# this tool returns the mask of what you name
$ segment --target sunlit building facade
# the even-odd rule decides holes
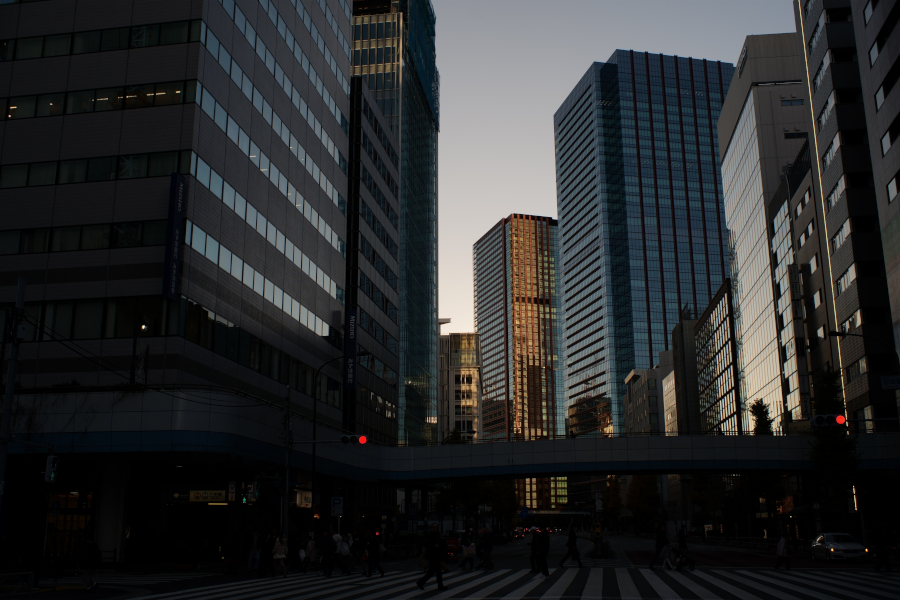
[[[622,405],[626,378],[633,369],[649,369],[658,362],[659,354],[670,348],[670,332],[686,307],[695,313],[705,307],[727,273],[728,262],[716,124],[733,70],[732,64],[689,58],[618,50],[604,63],[594,63],[554,115],[560,246],[564,268],[563,285],[566,350],[566,391],[569,401],[577,402],[582,396],[604,394],[612,399],[613,429],[620,434],[625,426]]]
[[[479,337],[478,333],[452,333],[440,336],[439,345],[439,413],[438,425],[439,439],[442,443],[464,441],[477,441],[479,428],[481,401],[480,352]]]
[[[353,0],[352,73],[365,79],[378,107],[388,120],[400,147],[400,175],[397,184],[400,198],[399,239],[391,242],[400,245],[400,343],[399,442],[413,444],[435,441],[437,436],[438,407],[437,226],[437,158],[439,119],[439,75],[436,65],[435,36],[435,13],[430,0]]]

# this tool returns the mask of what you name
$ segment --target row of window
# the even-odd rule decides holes
[[[360,165],[360,179],[364,186],[375,199],[377,204],[393,226],[398,230],[399,219],[397,214],[382,191],[364,165]],[[388,173],[388,178],[393,186],[392,190],[397,190],[393,198],[399,198],[399,190]]]
[[[320,337],[331,338],[338,336],[337,330],[333,333],[330,325],[285,292],[248,263],[243,261],[238,255],[230,251],[213,238],[191,222],[187,220],[185,242],[199,254],[239,281],[292,318]]]
[[[898,172],[889,182],[887,186],[888,201],[891,202],[897,197],[898,193],[898,188],[900,188],[900,172]]]
[[[157,246],[165,244],[167,220],[154,220],[150,221],[91,225],[0,231],[0,255],[22,254],[52,252]]]
[[[348,59],[349,56],[350,45],[343,33],[326,0],[317,0],[318,4],[320,8],[326,16],[326,20],[332,29]],[[348,3],[343,0],[339,0],[341,7],[348,21],[352,18],[352,11]],[[306,14],[299,2],[292,2],[306,24]],[[314,40],[318,45],[318,41],[321,37],[314,25],[310,22],[311,32]]]
[[[454,408],[454,414],[457,416],[477,416],[477,408],[469,406],[464,406],[456,405]]]
[[[329,276],[305,255],[290,240],[238,193],[201,159],[197,157],[196,180],[206,187],[230,209],[255,230],[267,241],[333,297],[343,302],[344,292]],[[298,201],[302,203],[302,210],[314,227],[318,224],[320,233],[337,249],[344,255],[345,249],[343,241],[329,228],[323,231],[320,227],[324,222],[309,204],[302,201],[302,197],[297,194]]]
[[[359,315],[359,325],[362,330],[367,332],[372,337],[394,355],[399,355],[399,350],[397,340],[387,332],[381,324],[364,310],[358,307]]]
[[[172,105],[195,102],[198,83],[193,80],[97,89],[4,98],[0,98],[0,119],[22,119],[127,109]]]
[[[900,137],[900,115],[898,115],[891,124],[881,140],[881,146],[883,155],[886,155],[892,146]]]
[[[837,132],[835,136],[822,157],[823,171],[827,169],[837,155],[837,152],[841,145],[841,132]]]
[[[399,282],[397,276],[390,268],[386,262],[374,249],[371,243],[360,232],[359,236],[360,244],[360,252],[375,268],[378,272],[387,282],[392,289],[397,290]]]
[[[249,137],[212,97],[205,89],[202,108],[228,137],[270,181],[291,204],[305,214],[307,203],[288,179],[286,175],[279,170]],[[325,177],[323,173],[299,144],[293,136],[283,134],[279,139],[286,143],[294,155],[340,210],[346,216],[346,205],[343,198]],[[322,218],[317,215],[311,221],[331,245],[345,256],[344,242]],[[218,185],[213,191],[218,192]],[[205,169],[199,172],[205,174]]]
[[[292,4],[311,37],[314,46],[318,48],[345,93],[349,96],[350,90],[349,82],[344,75],[326,43],[302,3],[296,0],[290,0]],[[296,52],[295,45],[295,37],[287,26],[285,21],[278,12],[274,2],[267,0],[259,0],[259,3],[280,35],[288,45],[292,52]],[[343,50],[348,60],[350,57],[350,47],[336,23],[333,19],[330,23],[334,29]],[[227,14],[234,19],[239,28],[238,18],[242,16],[239,9],[235,6],[233,15],[230,8],[231,0],[219,0],[225,9]],[[326,10],[326,18],[330,11]]]
[[[831,115],[836,104],[835,97],[835,91],[832,91],[826,101],[826,102],[817,118],[817,128],[820,132]]]
[[[793,98],[791,99],[781,99],[781,106],[802,106],[804,103],[804,99],[800,98]]]
[[[398,313],[397,308],[368,276],[360,270],[359,273],[359,289],[371,299],[379,309],[380,308],[393,322],[398,323]]]
[[[873,66],[877,60],[881,52],[885,47],[893,32],[900,18],[900,6],[895,5],[886,17],[876,38],[868,53],[870,66]]]
[[[838,296],[849,288],[851,284],[855,281],[857,274],[856,264],[851,264],[849,268],[835,281],[835,296]]]
[[[831,242],[832,248],[832,253],[836,252],[850,236],[851,230],[851,223],[849,217],[843,224],[836,234],[832,238]]]
[[[400,34],[398,25],[388,20],[387,22],[374,22],[368,23],[362,22],[358,22],[354,25],[353,36],[354,41],[365,41],[371,39],[377,39],[392,38]]]
[[[375,132],[376,136],[384,149],[395,168],[399,169],[399,157],[394,147],[392,134],[387,133],[377,119],[375,113],[367,101],[363,98],[363,104],[362,111],[370,125]]]
[[[20,60],[83,54],[167,45],[199,41],[201,32],[201,20],[192,20],[152,24],[133,27],[124,27],[90,31],[24,38],[0,40],[0,61]]]
[[[132,179],[138,178],[168,176],[175,172],[186,174],[190,172],[193,153],[189,150],[129,155],[9,165],[0,166],[0,189]]]
[[[846,175],[842,175],[834,187],[826,198],[826,204],[829,212],[839,200],[846,188]]]
[[[283,120],[272,108],[259,90],[220,44],[213,34],[204,29],[203,42],[207,49],[236,85],[273,129],[276,136],[286,140],[285,135],[290,136],[287,125]],[[299,93],[290,83],[279,66],[270,55],[266,54],[266,58],[272,59],[266,65],[281,85],[283,90],[296,108],[322,143],[328,153],[342,169],[347,174],[346,160],[340,153],[337,147]],[[261,42],[257,42],[259,46],[264,48]],[[298,153],[294,148],[293,153]]]
[[[315,369],[264,342],[211,311],[186,298],[170,301],[157,297],[122,297],[99,299],[65,300],[25,304],[26,322],[25,341],[79,340],[129,338],[135,336],[135,318],[138,314],[147,326],[144,337],[178,336],[186,339],[301,392],[313,397]],[[317,398],[334,406],[340,406],[341,394],[341,383],[321,373]],[[0,328],[5,329],[6,310],[0,310]]]
[[[381,157],[381,154],[376,150],[375,146],[370,140],[364,131],[362,137],[362,145],[370,159],[395,198],[399,198],[399,188],[388,169],[387,165]],[[371,184],[366,180],[368,176],[367,170],[363,167],[364,174],[363,178],[366,182],[367,188]]]
[[[380,64],[389,64],[397,62],[399,59],[396,47],[392,46],[379,47],[375,48],[363,48],[354,50],[353,55],[353,66],[364,66]]]
[[[399,260],[399,250],[397,244],[369,206],[360,197],[359,201],[360,215],[389,253],[395,260]]]

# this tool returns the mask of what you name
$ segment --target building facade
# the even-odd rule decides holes
[[[438,368],[437,253],[438,233],[437,162],[439,119],[439,74],[436,66],[435,39],[436,18],[430,0],[353,0],[352,73],[365,79],[378,107],[390,123],[394,135],[399,140],[400,176],[395,183],[400,199],[398,244],[400,252],[400,343],[399,434],[401,442],[413,444],[436,441],[437,433],[438,405]]]
[[[613,399],[613,426],[617,433],[625,428],[621,399],[625,393],[625,379],[633,369],[650,369],[670,346],[669,333],[686,306],[695,311],[705,306],[728,272],[728,262],[716,123],[734,69],[730,64],[689,58],[618,50],[604,63],[594,63],[554,115],[560,244],[565,272],[563,281],[567,393],[573,403],[583,395],[604,394]]]
[[[735,329],[734,303],[730,279],[726,279],[704,312],[700,315],[694,328],[698,382],[698,398],[701,433],[719,433],[737,435],[748,431],[748,409],[741,396],[738,345]]]
[[[557,231],[557,222],[552,218],[513,214],[502,220],[474,244],[474,269],[475,323],[481,342],[483,391],[481,441],[542,439],[564,437],[563,355],[558,317],[560,309]]]
[[[481,378],[480,374],[481,356],[478,333],[453,333],[440,336],[439,360],[440,364],[439,387],[439,403],[438,438],[441,443],[477,442],[480,427],[481,395]]]
[[[880,60],[897,54],[896,35],[892,35],[900,13],[894,2],[873,3],[868,32],[863,6],[863,37],[857,39],[852,2],[848,0],[826,3],[818,0],[794,5],[804,78],[811,101],[807,115],[812,123],[810,141],[811,194],[821,220],[824,278],[821,291],[826,310],[830,309],[822,331],[840,333],[843,337],[828,337],[832,341],[831,366],[841,371],[844,399],[848,416],[859,419],[895,418],[897,414],[896,391],[882,389],[881,376],[894,373],[898,363],[893,344],[891,306],[887,283],[885,258],[893,253],[884,250],[878,224],[880,188],[875,187],[873,163],[879,163],[881,172],[890,164],[893,130],[876,113],[873,124],[867,122],[865,106],[876,99],[863,95],[862,78],[878,78],[872,69]],[[873,141],[869,131],[878,132],[887,125],[887,131]],[[826,367],[811,354],[813,369]],[[879,174],[879,183],[887,194],[887,179]],[[890,233],[889,220],[880,224]],[[885,209],[882,220],[889,219],[890,211]],[[881,49],[889,50],[884,57],[879,55]],[[887,239],[888,248],[897,242]]]
[[[345,370],[344,382],[345,390],[343,408],[345,430],[368,435],[375,442],[396,444],[398,440],[399,300],[399,247],[390,241],[398,239],[399,201],[396,182],[399,178],[399,156],[394,135],[386,118],[382,115],[363,78],[354,75],[351,79],[350,137],[346,319],[349,328],[355,326],[356,339],[345,337],[345,364],[360,368]],[[359,353],[369,353],[359,357],[353,356]]]
[[[15,299],[17,278],[27,278],[25,323],[17,402],[32,418],[17,425],[16,435],[58,449],[61,483],[44,488],[14,482],[45,463],[39,446],[13,447],[5,503],[17,517],[3,526],[19,539],[42,539],[49,526],[46,508],[56,501],[71,517],[53,522],[50,553],[73,553],[85,535],[95,535],[100,549],[121,560],[190,552],[187,537],[208,539],[213,549],[258,517],[277,520],[278,507],[257,503],[222,527],[222,507],[188,502],[187,490],[227,490],[284,461],[282,416],[288,407],[297,440],[311,437],[309,419],[316,406],[321,432],[341,430],[343,375],[338,361],[344,349],[348,225],[347,219],[350,94],[350,10],[345,1],[200,0],[163,2],[17,3],[0,5],[0,95],[4,118],[0,126],[0,252],[0,302],[7,309]],[[265,483],[261,499],[275,491]],[[203,558],[222,560],[204,548]]]
[[[787,412],[794,418],[807,418],[809,411],[807,382],[800,386],[796,365],[781,355],[781,347],[793,348],[793,358],[797,352],[792,325],[783,323],[784,300],[774,287],[773,248],[769,220],[768,205],[782,181],[784,166],[792,162],[809,135],[809,95],[803,82],[803,64],[794,34],[747,36],[718,125],[725,187],[725,207],[731,257],[731,283],[740,375],[740,398],[747,402],[763,398],[778,426]],[[818,225],[811,209],[805,217],[806,237],[818,244]],[[782,344],[780,335],[787,336]]]
[[[625,421],[624,435],[657,435],[666,433],[664,398],[664,380],[673,372],[672,355],[671,351],[662,351],[661,356],[661,363],[650,369],[642,370],[633,370],[625,380],[626,393],[622,399]]]

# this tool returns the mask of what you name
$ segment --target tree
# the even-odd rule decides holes
[[[769,415],[769,407],[764,403],[762,399],[757,399],[750,404],[750,412],[754,420],[754,435],[774,435],[772,424],[773,420]]]

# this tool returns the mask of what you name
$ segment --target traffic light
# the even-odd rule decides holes
[[[831,414],[827,415],[814,415],[809,423],[813,427],[839,427],[846,424],[846,417],[841,414]]]
[[[368,440],[365,435],[343,435],[341,438],[341,442],[344,444],[366,444]]]
[[[45,482],[50,483],[55,483],[57,478],[58,457],[52,455],[48,456],[46,461],[45,476]]]

